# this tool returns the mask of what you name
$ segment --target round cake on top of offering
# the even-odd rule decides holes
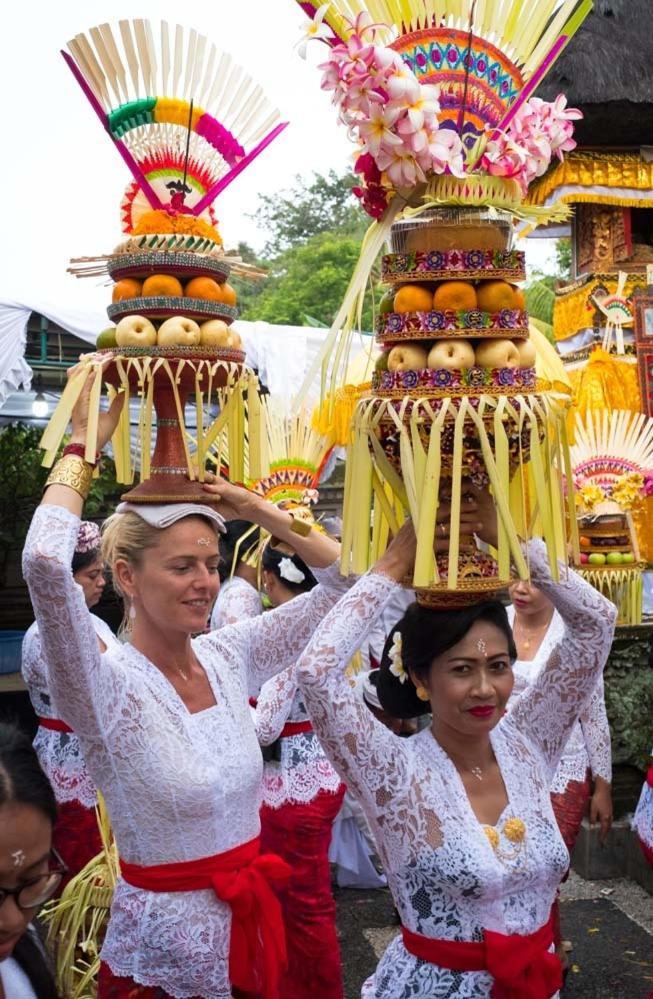
[[[124,21],[115,28],[105,24],[72,38],[62,55],[133,177],[120,204],[124,238],[111,254],[74,259],[69,270],[77,276],[108,276],[112,283],[108,326],[97,335],[97,353],[84,357],[43,438],[48,460],[54,458],[72,410],[90,372],[94,374],[93,404],[99,406],[103,389],[138,403],[137,442],[134,448],[127,404],[112,442],[119,482],[131,483],[137,470],[142,483],[127,495],[132,502],[158,502],[161,496],[200,500],[207,454],[221,427],[230,420],[242,428],[245,355],[241,338],[232,325],[237,316],[237,293],[230,281],[231,275],[252,276],[261,272],[225,253],[214,210],[214,200],[287,126],[252,78],[195,31],[141,20]],[[240,455],[232,447],[234,468],[241,468],[245,442],[240,440]],[[186,402],[191,398],[196,418],[186,426]],[[91,433],[86,452],[95,452]],[[156,445],[152,454],[151,438],[156,426]]]
[[[573,0],[543,0],[529,31],[522,30],[519,4],[480,5],[471,0],[353,3],[340,0],[321,5],[299,1],[312,20],[305,35],[323,44],[322,82],[357,148],[355,195],[374,220],[363,241],[362,252],[321,360],[326,371],[331,352],[330,397],[337,400],[355,323],[372,269],[388,241],[391,249],[381,257],[381,279],[388,288],[379,305],[374,331],[381,352],[368,394],[359,399],[353,418],[344,509],[345,565],[358,573],[368,568],[379,543],[409,515],[417,528],[418,550],[412,584],[422,602],[451,607],[479,601],[517,575],[529,576],[519,538],[544,537],[552,563],[566,560],[565,531],[572,517],[562,503],[561,472],[570,465],[565,425],[566,377],[553,348],[529,321],[521,286],[526,278],[524,254],[513,246],[515,219],[534,225],[567,217],[566,207],[534,208],[523,203],[530,182],[547,170],[552,158],[574,148],[573,123],[581,113],[567,107],[563,95],[551,104],[534,97],[536,87],[588,13]],[[460,531],[461,504],[476,491],[490,488],[499,514],[498,550],[484,551]],[[444,503],[451,512],[448,551],[433,555],[438,508]]]

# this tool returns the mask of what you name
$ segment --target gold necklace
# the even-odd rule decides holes
[[[529,650],[531,646],[531,639],[543,632],[550,626],[551,620],[545,622],[545,624],[535,628],[532,631],[528,632],[520,622],[518,622],[519,631],[522,639],[521,643],[524,649]]]

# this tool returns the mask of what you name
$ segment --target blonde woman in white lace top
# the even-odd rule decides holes
[[[487,999],[509,989],[513,999],[549,999],[562,982],[561,966],[554,953],[550,913],[560,879],[568,867],[568,855],[552,812],[549,786],[576,720],[594,690],[612,638],[615,608],[573,572],[554,584],[543,545],[535,540],[526,547],[534,581],[550,597],[565,623],[564,633],[538,678],[508,716],[503,713],[513,685],[511,662],[515,651],[504,608],[496,603],[461,612],[436,612],[415,606],[407,611],[398,635],[392,636],[391,670],[380,667],[388,683],[379,687],[381,701],[393,713],[433,710],[433,726],[410,738],[398,738],[374,718],[349,685],[343,669],[369,627],[410,570],[416,546],[411,526],[405,526],[375,568],[358,582],[322,622],[299,664],[300,685],[313,723],[327,754],[360,802],[372,829],[404,929],[388,948],[362,995],[376,999]],[[496,543],[496,520],[488,497],[478,497],[478,505],[470,503],[464,515],[488,544]],[[401,692],[396,704],[391,703],[393,685]]]
[[[229,999],[236,991],[274,995],[275,978],[283,964],[280,915],[272,886],[286,872],[282,862],[258,854],[261,757],[247,703],[248,684],[260,684],[295,661],[344,586],[335,563],[337,545],[314,532],[306,539],[294,535],[290,516],[236,487],[219,482],[206,487],[207,495],[230,519],[247,518],[298,548],[322,583],[309,594],[259,618],[192,639],[204,626],[219,585],[216,516],[212,509],[164,507],[156,528],[141,518],[160,516],[155,508],[119,514],[108,535],[114,582],[133,611],[131,641],[101,654],[89,613],[69,567],[84,503],[74,485],[60,484],[67,469],[57,470],[31,525],[24,553],[24,569],[50,671],[51,688],[64,721],[76,730],[90,774],[105,797],[121,860],[123,876],[117,885],[103,949],[99,999],[113,988],[141,984],[160,987],[162,996]],[[89,383],[73,415],[73,441],[85,445]],[[117,406],[100,418],[100,446],[109,439],[118,418]],[[145,538],[146,548],[130,548],[127,535]]]

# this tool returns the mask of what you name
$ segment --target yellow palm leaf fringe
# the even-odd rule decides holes
[[[172,391],[182,436],[189,478],[203,481],[206,455],[216,435],[216,424],[222,428],[228,421],[232,438],[232,452],[238,471],[243,472],[242,442],[244,432],[243,403],[244,384],[240,384],[241,368],[223,360],[185,359],[172,363],[166,358],[149,356],[139,357],[116,356],[115,363],[119,386],[105,385],[110,402],[118,393],[124,393],[125,400],[118,425],[112,439],[117,481],[124,484],[131,484],[138,470],[142,481],[150,476],[151,441],[154,418],[155,378],[165,377]],[[42,464],[48,468],[52,465],[67,429],[74,408],[89,376],[93,376],[86,450],[87,459],[93,462],[97,451],[97,436],[102,390],[104,386],[103,369],[106,361],[94,354],[80,361],[80,369],[69,381],[41,439],[40,445],[45,452]],[[194,436],[195,452],[191,454],[185,429],[184,404],[179,388],[181,374],[188,364],[194,372],[194,397],[197,431]],[[136,446],[132,448],[130,410],[129,403],[133,398],[138,402]],[[220,416],[207,426],[204,413],[210,401],[216,398],[221,408]]]
[[[97,994],[97,977],[100,965],[100,951],[114,890],[119,874],[118,853],[112,836],[104,801],[99,795],[97,815],[103,846],[103,851],[90,861],[66,886],[60,898],[48,904],[40,915],[48,930],[48,942],[54,954],[56,967],[56,983],[59,994],[69,999],[93,999]]]
[[[642,623],[643,583],[643,577],[642,573],[645,568],[645,562],[635,566],[629,566],[625,568],[595,568],[586,566],[576,567],[581,576],[615,605],[618,610],[618,624],[625,625],[637,625]]]
[[[565,530],[574,496],[564,499],[560,476],[568,449],[564,425],[565,409],[557,400],[534,396],[505,397],[481,396],[477,408],[465,398],[444,399],[436,411],[427,398],[400,402],[375,397],[361,400],[356,409],[346,468],[343,526],[342,571],[360,573],[369,569],[389,532],[394,532],[407,515],[414,520],[418,540],[417,555],[412,584],[418,588],[444,588],[452,590],[459,586],[460,512],[466,477],[464,470],[465,439],[472,426],[479,445],[498,513],[499,533],[497,556],[499,581],[509,582],[512,563],[521,578],[528,578],[528,568],[519,540],[541,534],[547,545],[552,571],[556,577],[567,558]],[[433,553],[438,511],[445,484],[450,495],[451,525],[447,578],[441,580]],[[377,432],[382,420],[395,424],[400,472],[384,451]],[[529,461],[512,450],[507,428],[521,439],[522,429],[529,435]],[[453,453],[443,469],[442,436],[445,425],[453,426]]]

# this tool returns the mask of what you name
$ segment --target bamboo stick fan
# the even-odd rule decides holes
[[[619,478],[630,473],[636,473],[644,478],[653,474],[653,419],[642,414],[629,411],[611,411],[605,410],[589,410],[585,416],[576,415],[575,438],[570,450],[575,481],[592,479],[605,490],[610,490]]]
[[[227,54],[192,29],[169,25],[164,21],[157,27],[147,20],[121,20],[115,28],[105,23],[73,37],[62,55],[135,179],[122,206],[125,231],[132,231],[134,223],[145,211],[154,210],[201,216],[209,210],[213,200],[287,127],[261,87]]]

